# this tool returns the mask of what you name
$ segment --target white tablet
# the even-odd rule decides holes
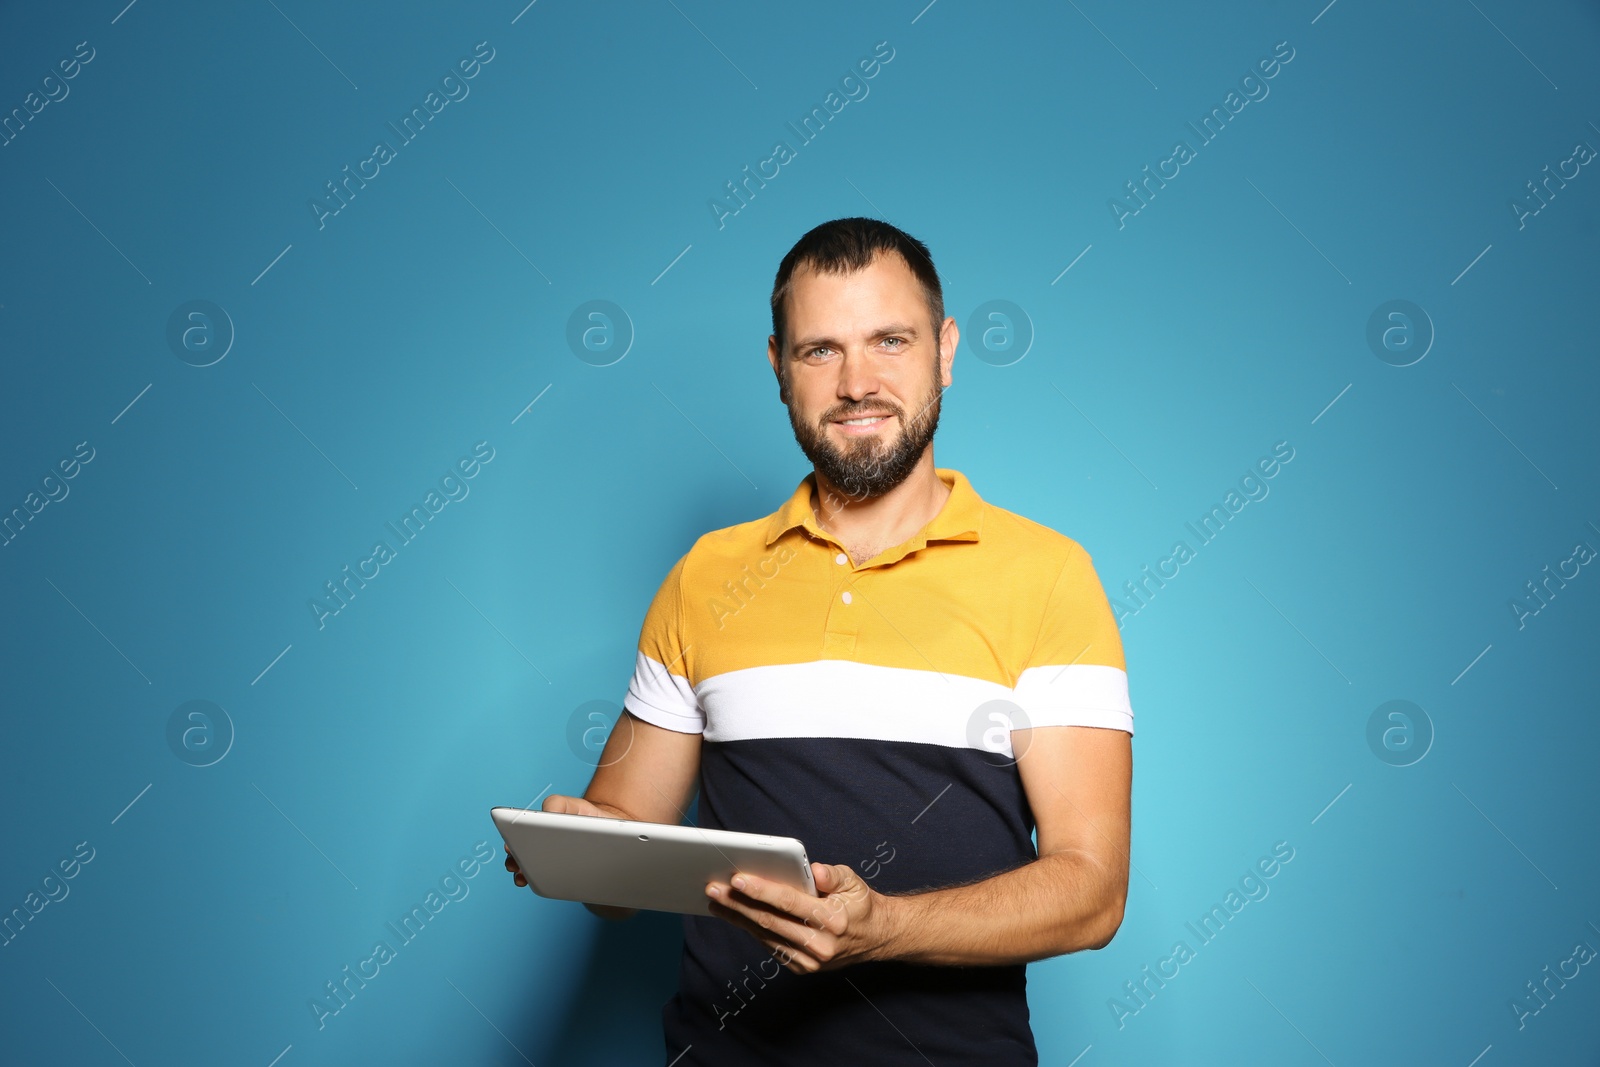
[[[490,814],[532,889],[543,897],[598,904],[709,916],[705,884],[714,880],[726,883],[737,870],[794,886],[815,897],[816,891],[803,844],[796,838],[495,806]]]

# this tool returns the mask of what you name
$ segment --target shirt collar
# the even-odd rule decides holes
[[[953,469],[935,468],[935,473],[951,492],[937,515],[920,531],[896,550],[886,550],[898,558],[933,541],[978,541],[985,504],[962,473]],[[773,515],[766,529],[766,544],[770,546],[776,539],[789,530],[800,527],[818,538],[833,540],[817,523],[812,498],[816,488],[816,477],[814,469],[803,478],[789,499]]]

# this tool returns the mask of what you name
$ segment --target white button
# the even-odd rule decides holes
[[[836,563],[842,565],[846,563],[847,559],[846,555],[843,553],[839,553],[836,557]]]
[[[852,595],[850,591],[844,591],[842,594],[843,603],[848,604],[852,602]]]

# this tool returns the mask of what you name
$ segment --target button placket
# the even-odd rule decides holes
[[[854,657],[858,631],[858,615],[852,608],[853,594],[848,587],[854,584],[854,568],[848,566],[849,558],[844,551],[835,551],[833,558],[836,578],[832,586],[840,599],[833,600],[827,614],[826,631],[824,637],[824,655],[836,658],[850,658]],[[840,574],[839,567],[845,567],[844,572]]]

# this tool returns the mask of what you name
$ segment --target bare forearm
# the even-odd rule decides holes
[[[883,956],[936,965],[994,965],[1024,963],[1082,949],[1104,947],[1120,924],[1126,889],[1125,872],[1111,871],[1081,851],[1058,852],[975,884],[885,898],[891,907],[891,937]]]

